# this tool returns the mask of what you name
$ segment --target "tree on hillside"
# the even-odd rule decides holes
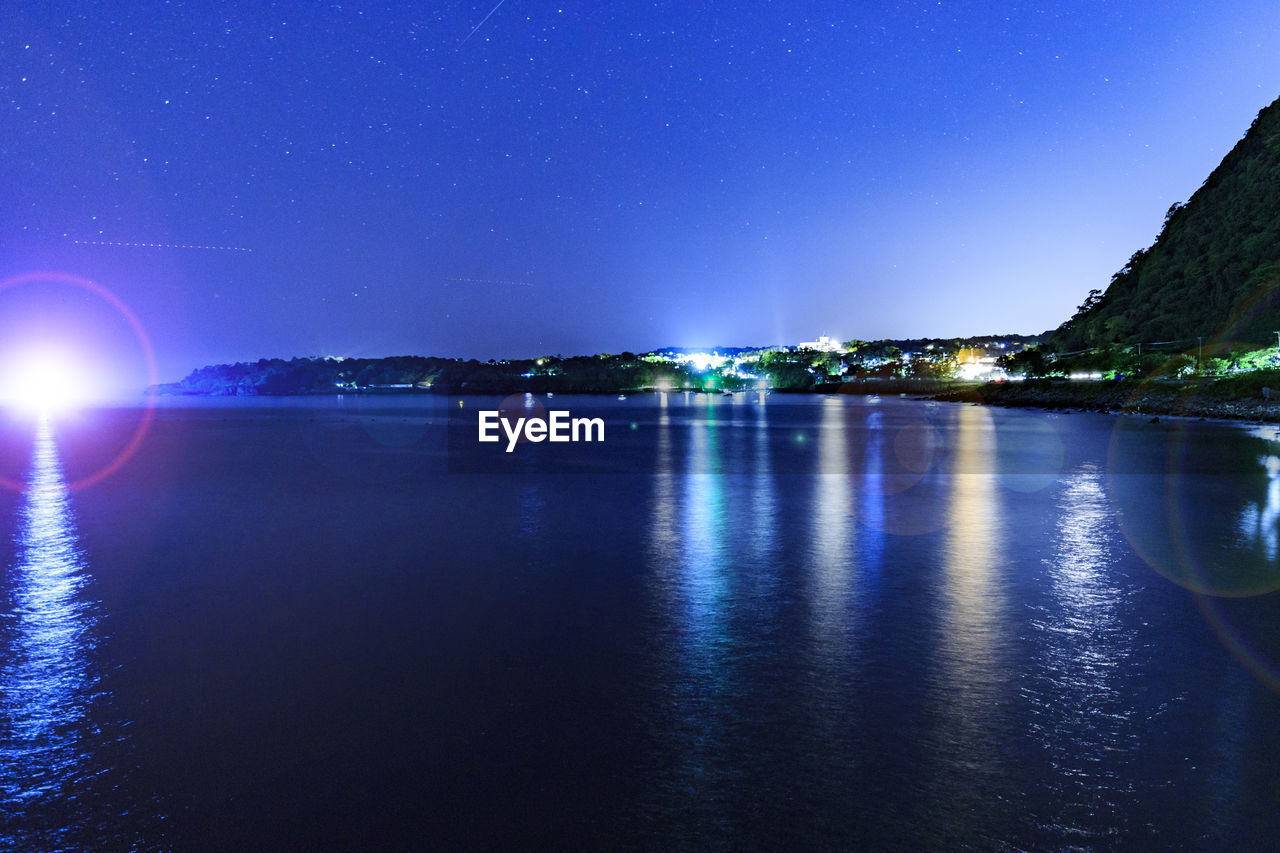
[[[1037,349],[1026,349],[1016,353],[1002,355],[996,359],[996,364],[1010,374],[1023,375],[1029,378],[1041,377],[1048,374],[1048,364],[1044,355]]]
[[[1077,313],[1054,332],[1051,345],[1059,352],[1144,341],[1218,337],[1258,344],[1266,343],[1280,324],[1280,209],[1280,104],[1280,100],[1263,109],[1246,133],[1187,202],[1170,205],[1159,233],[1151,246],[1136,251],[1102,294],[1092,294]]]

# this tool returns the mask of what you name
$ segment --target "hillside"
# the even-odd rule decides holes
[[[196,370],[178,382],[155,386],[152,390],[160,394],[219,396],[330,394],[347,391],[464,393],[509,393],[515,390],[594,393],[609,392],[667,384],[675,388],[696,380],[682,365],[652,364],[628,352],[618,355],[585,356],[479,362],[475,360],[411,356],[376,358],[320,358],[262,359],[256,362],[213,365]]]
[[[1261,111],[1248,131],[1185,205],[1173,205],[1154,244],[1135,253],[1103,292],[1093,291],[1077,313],[1054,333],[1051,345],[1061,352],[1114,344],[1202,338],[1209,341],[1244,341],[1262,344],[1274,339],[1274,330],[1280,329],[1280,105],[1278,100]]]

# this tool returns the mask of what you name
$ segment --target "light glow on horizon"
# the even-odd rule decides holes
[[[84,368],[66,354],[50,349],[25,354],[9,361],[0,376],[0,401],[9,407],[40,414],[47,414],[69,410],[89,402],[92,396],[91,386]]]

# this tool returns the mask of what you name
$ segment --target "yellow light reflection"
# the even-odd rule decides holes
[[[810,543],[807,584],[811,679],[806,682],[807,707],[813,710],[811,751],[817,760],[815,772],[826,774],[842,772],[842,768],[826,765],[826,754],[848,755],[848,740],[855,738],[858,727],[848,700],[856,689],[858,662],[855,648],[860,634],[860,604],[852,580],[860,561],[856,551],[856,520],[847,428],[848,404],[844,398],[831,397],[824,399],[816,437],[817,463],[812,494]]]
[[[994,789],[1003,772],[1000,757],[1006,736],[997,728],[997,710],[1008,696],[1007,672],[1003,659],[1007,640],[1001,629],[1008,622],[996,567],[1003,562],[1001,520],[995,466],[996,440],[990,413],[984,408],[965,406],[959,408],[947,511],[948,527],[944,544],[942,628],[939,653],[940,681],[947,707],[941,717],[944,742],[959,744],[972,760],[968,777],[954,780],[955,789],[947,792],[946,799],[963,801],[982,796],[980,791]]]
[[[812,532],[814,578],[816,582],[814,606],[815,623],[821,643],[833,650],[846,644],[847,636],[851,567],[854,560],[853,521],[854,517],[853,480],[850,471],[844,400],[837,397],[824,398],[818,438],[818,474],[813,495]]]

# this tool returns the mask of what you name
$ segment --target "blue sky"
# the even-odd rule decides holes
[[[499,4],[98,3],[87,9],[19,2],[0,11],[0,238],[3,277],[51,269],[97,281],[131,306],[153,341],[164,380],[206,363],[273,356],[426,354],[488,357],[794,342],[822,334],[866,338],[1039,332],[1057,325],[1156,233],[1170,203],[1186,200],[1280,89],[1280,7],[1266,2],[1178,3],[553,3],[507,0]],[[0,290],[0,326],[56,328],[92,295],[54,284]],[[103,357],[134,365],[127,333]]]

